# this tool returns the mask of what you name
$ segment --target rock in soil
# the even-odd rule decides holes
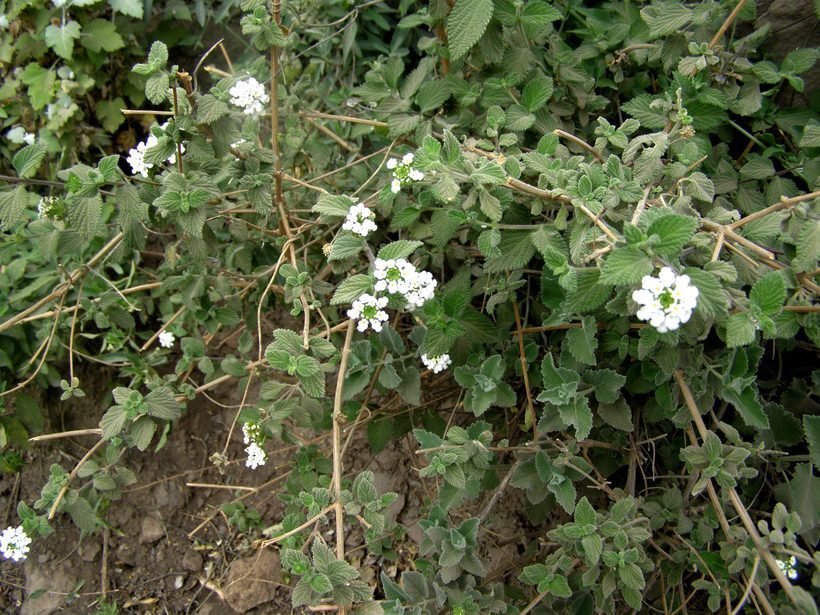
[[[162,538],[165,534],[165,529],[163,523],[157,518],[153,516],[148,516],[143,519],[139,543],[153,543]]]
[[[280,559],[277,553],[268,549],[263,549],[257,553],[247,558],[238,559],[233,562],[230,568],[227,579],[223,587],[225,601],[236,613],[244,613],[257,606],[275,599],[277,586],[281,581]]]

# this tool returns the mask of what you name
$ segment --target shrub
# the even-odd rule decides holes
[[[461,0],[415,5],[289,3],[288,8],[247,0],[241,24],[260,56],[225,72],[209,89],[193,83],[160,41],[135,69],[163,121],[129,157],[130,175],[114,155],[59,170],[60,190],[35,213],[39,193],[25,180],[0,195],[3,230],[3,370],[9,382],[22,375],[67,397],[83,394],[70,352],[90,354],[119,370],[122,381],[100,423],[102,438],[73,473],[56,465],[39,501],[19,510],[27,535],[46,535],[55,512],[67,512],[86,532],[99,528],[102,505],[137,478],[119,462],[124,449],[162,443],[189,399],[230,381],[238,387],[248,466],[264,465],[271,440],[294,442],[294,427],[333,431],[331,452],[302,446],[282,496],[288,510],[264,546],[281,545],[283,564],[294,576],[293,606],[327,604],[361,613],[524,613],[539,609],[616,612],[662,604],[669,612],[685,608],[690,587],[707,609],[735,612],[751,601],[766,612],[815,612],[817,512],[811,497],[820,447],[812,358],[818,344],[818,126],[811,110],[778,108],[777,93],[804,87],[800,77],[817,59],[816,49],[794,50],[779,65],[755,53],[765,30],[735,37],[735,24],[755,17],[753,5],[733,11],[724,3],[600,4]],[[418,558],[397,580],[382,572],[377,595],[345,559],[345,533],[361,526],[369,552],[390,560],[405,533],[385,512],[396,494],[380,494],[366,471],[347,482],[341,430],[364,424],[374,453],[412,430],[424,463],[418,473],[432,493],[424,508]],[[487,523],[501,506],[527,515],[529,525],[516,562],[487,562]],[[16,389],[4,420],[8,435],[36,426],[36,407]],[[12,162],[23,180],[36,174],[45,151],[38,141],[18,151]],[[135,267],[147,245],[165,256],[149,269]],[[309,528],[336,522],[333,548]],[[213,344],[226,335],[238,340],[232,354]],[[233,522],[253,529],[243,509],[232,508]],[[225,452],[213,452],[212,463],[229,472]],[[75,475],[94,478],[79,488]]]

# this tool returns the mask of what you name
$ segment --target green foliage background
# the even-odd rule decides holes
[[[3,144],[8,186],[0,194],[0,376],[4,381],[3,464],[10,473],[26,461],[25,438],[44,426],[38,403],[17,382],[61,391],[62,399],[84,395],[74,364],[89,355],[118,371],[120,383],[101,419],[97,454],[76,471],[86,482],[56,465],[39,501],[18,511],[29,534],[47,535],[52,514],[65,511],[86,533],[98,529],[106,504],[137,477],[119,462],[124,449],[163,446],[189,399],[218,386],[235,386],[248,397],[237,420],[257,422],[272,441],[294,442],[294,429],[325,430],[363,422],[374,453],[411,431],[425,462],[419,473],[434,494],[423,511],[418,558],[398,579],[382,574],[377,589],[363,582],[343,554],[308,532],[314,522],[363,530],[367,550],[389,561],[407,536],[386,511],[396,494],[378,494],[368,472],[342,482],[342,451],[303,447],[281,496],[288,510],[272,537],[294,579],[293,606],[331,603],[358,613],[434,613],[617,612],[659,605],[673,613],[694,589],[697,609],[730,612],[743,604],[778,613],[816,612],[820,428],[817,372],[820,133],[816,107],[782,107],[818,58],[817,49],[797,49],[777,63],[757,53],[768,29],[751,30],[755,5],[731,2],[562,2],[495,0],[270,3],[244,0],[239,23],[247,47],[208,72],[186,63],[179,23],[188,7],[138,25],[136,4],[73,3],[68,13],[35,3],[5,8],[15,26],[2,34],[0,60],[15,68],[2,87],[4,122],[37,131],[33,145]],[[354,332],[345,308],[373,286],[373,258],[408,258],[440,281],[435,298],[413,313],[390,304],[390,326],[367,336]],[[678,330],[663,334],[637,320],[631,292],[662,265],[689,276],[700,292],[693,318]],[[131,176],[111,138],[122,105],[155,109],[150,177]],[[517,563],[499,574],[486,559],[487,519],[499,507],[516,507],[530,526]],[[275,96],[269,114],[248,117],[231,104],[230,87],[252,75]],[[424,178],[393,194],[386,160],[412,151]],[[380,230],[365,239],[339,228],[349,208],[360,201],[375,209]],[[61,90],[77,108],[58,123],[42,109]],[[424,372],[417,357],[446,354],[454,360],[451,372]],[[200,24],[227,19],[231,6],[195,5]],[[182,339],[177,350],[160,349],[154,341],[161,326]],[[258,531],[258,516],[230,508],[242,531]],[[127,41],[158,40],[136,58],[123,53]],[[42,195],[57,197],[53,215],[37,218],[37,202]],[[100,71],[137,62],[133,72],[107,81]],[[776,562],[796,561],[798,580],[789,579]],[[212,343],[228,335],[238,342],[229,355]],[[100,124],[88,137],[78,120],[80,113]],[[55,53],[75,75],[58,81]],[[211,461],[223,468],[228,459],[215,450]]]

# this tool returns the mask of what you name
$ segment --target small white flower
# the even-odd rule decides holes
[[[253,442],[244,449],[247,455],[246,466],[252,469],[255,469],[266,464],[267,456],[264,450],[256,443]]]
[[[264,440],[264,435],[260,426],[254,422],[250,421],[243,424],[242,430],[243,430],[243,444],[257,443],[261,444]]]
[[[349,318],[358,320],[357,329],[361,332],[366,331],[369,327],[377,332],[381,331],[384,322],[388,320],[388,315],[383,308],[387,307],[388,299],[385,297],[378,297],[365,293],[353,302],[351,309],[347,313]]]
[[[406,153],[400,161],[395,158],[391,158],[387,161],[386,165],[388,169],[393,171],[393,178],[391,182],[391,191],[395,194],[401,191],[401,186],[416,181],[424,180],[424,174],[411,166],[414,161],[414,153]]]
[[[416,308],[421,306],[434,296],[434,292],[437,285],[437,281],[429,271],[419,271],[412,276],[408,290],[404,294],[408,304],[408,309],[412,311]]]
[[[430,357],[426,354],[422,354],[421,357],[422,362],[427,368],[432,370],[436,374],[448,368],[453,363],[448,353],[446,354]]]
[[[24,127],[20,126],[16,126],[6,131],[6,137],[11,143],[20,145],[24,143],[30,145],[34,143],[35,135],[26,131]]]
[[[238,107],[247,115],[258,115],[264,112],[267,105],[270,99],[263,84],[259,83],[255,78],[250,77],[234,84],[229,91],[231,98],[230,103]]]
[[[128,154],[126,161],[131,167],[132,171],[132,175],[139,175],[144,178],[148,178],[148,172],[154,165],[145,161],[146,150],[157,145],[159,142],[157,137],[153,134],[149,134],[145,142],[138,143],[136,147],[131,149]],[[172,153],[167,159],[168,164],[176,164],[176,153]],[[164,130],[167,126],[169,122],[166,122],[159,127]],[[183,144],[179,147],[184,154],[185,148]]]
[[[642,280],[642,288],[632,292],[632,299],[641,306],[636,314],[640,320],[646,321],[661,333],[676,330],[684,323],[688,322],[696,305],[699,292],[687,275],[676,276],[673,270],[667,266],[660,270],[658,277],[644,276]]]
[[[365,238],[371,232],[376,231],[378,227],[375,222],[375,213],[362,203],[355,205],[349,210],[345,221],[342,228]]]
[[[392,294],[405,294],[410,288],[416,272],[415,267],[405,259],[390,259],[386,260],[377,258],[374,264],[374,270],[373,274],[376,279],[375,288],[376,291],[386,291]]]
[[[0,16],[0,29],[7,29],[9,26],[9,22],[8,17],[4,14]]]
[[[40,199],[37,206],[39,219],[44,219],[53,217],[55,212],[55,206],[58,202],[58,198],[53,196],[47,196]]]
[[[799,576],[796,568],[797,566],[797,561],[796,557],[792,556],[788,561],[780,560],[776,560],[779,567],[789,579],[796,580]]]
[[[174,344],[175,340],[175,336],[169,330],[165,330],[160,333],[159,338],[159,343],[162,347],[167,348],[172,348]]]
[[[2,535],[0,535],[0,551],[5,559],[11,559],[17,562],[25,559],[29,551],[29,546],[33,541],[25,532],[22,526],[14,527],[10,526],[3,530]]]

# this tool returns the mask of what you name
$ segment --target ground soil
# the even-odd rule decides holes
[[[260,549],[252,544],[261,534],[243,534],[229,524],[219,505],[244,495],[244,502],[259,512],[267,527],[281,521],[284,505],[276,496],[279,482],[252,493],[248,491],[285,474],[296,448],[268,441],[269,463],[256,471],[245,468],[240,431],[236,429],[226,452],[232,463],[222,476],[208,458],[222,449],[242,393],[230,385],[193,400],[159,452],[128,451],[125,464],[137,474],[138,483],[125,491],[121,500],[112,503],[106,517],[111,528],[83,537],[66,514],[56,517],[54,535],[36,541],[25,564],[0,563],[0,612],[45,615],[52,613],[94,613],[104,588],[123,613],[292,613],[289,587],[282,579],[277,548]],[[347,532],[348,561],[360,569],[364,578],[378,590],[378,578],[382,570],[395,579],[414,557],[422,533],[416,522],[428,494],[415,469],[421,463],[409,436],[390,443],[378,456],[371,453],[364,429],[357,431],[345,456],[346,476],[367,468],[375,473],[377,489],[400,494],[390,511],[407,529],[407,539],[398,546],[399,560],[390,562],[368,553],[362,546],[362,533],[357,527]],[[93,435],[32,444],[22,473],[0,481],[0,511],[5,512],[4,526],[18,522],[14,510],[19,500],[33,504],[54,462],[69,472],[97,438]],[[43,402],[52,408],[45,433],[96,427],[107,402],[106,395],[115,385],[108,372],[96,370],[80,376],[83,383],[95,383],[96,391],[86,384],[87,397],[66,402]],[[521,504],[497,506],[489,525],[493,531],[486,556],[492,569],[502,577],[509,561],[522,551],[527,541],[519,513]],[[325,438],[319,445],[330,454],[330,438]],[[505,497],[517,498],[519,493],[508,493]],[[316,436],[305,431],[305,438]]]

